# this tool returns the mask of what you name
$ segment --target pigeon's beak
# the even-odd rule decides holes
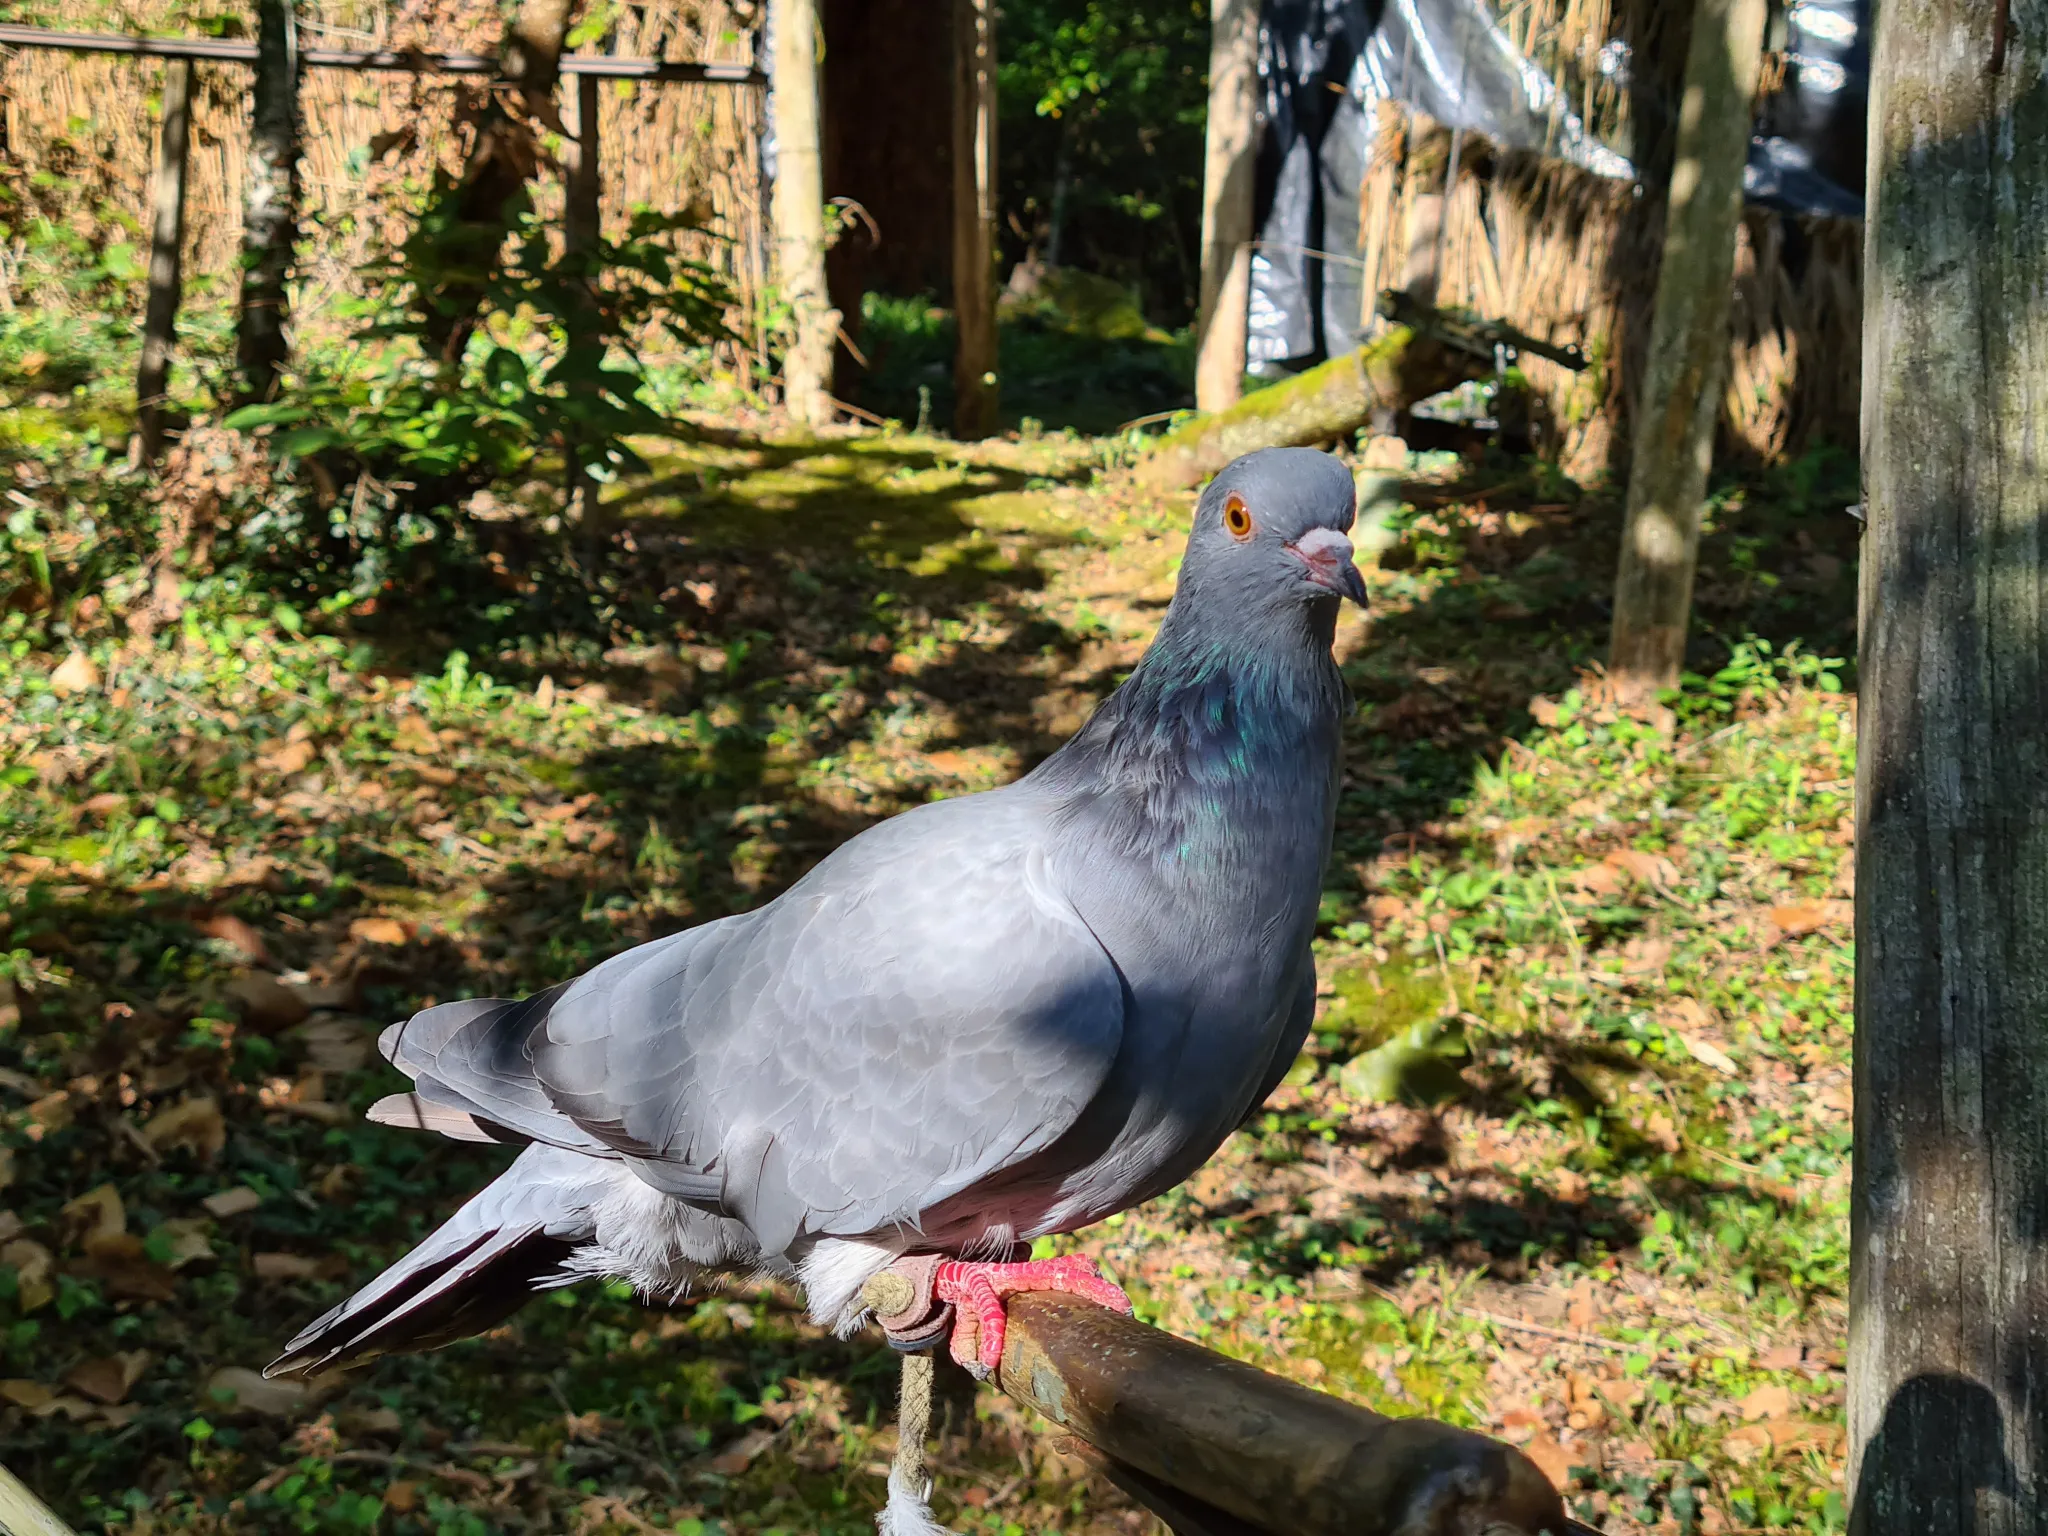
[[[1353,562],[1353,546],[1344,534],[1330,528],[1316,528],[1284,547],[1307,567],[1308,579],[1318,586],[1342,597],[1348,597],[1363,607],[1368,602],[1365,585]]]

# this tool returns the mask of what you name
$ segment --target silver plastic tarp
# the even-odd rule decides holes
[[[1376,109],[1383,100],[1402,101],[1445,126],[1479,132],[1497,144],[1560,158],[1602,176],[1634,181],[1637,169],[1624,154],[1594,138],[1551,77],[1513,46],[1486,0],[1265,0],[1261,32],[1263,114],[1247,365],[1258,371],[1297,367],[1356,345],[1361,324],[1358,207]],[[1869,0],[1793,0],[1785,14],[1785,50],[1791,76],[1761,117],[1745,174],[1745,192],[1756,203],[1795,212],[1860,218]],[[1631,63],[1625,44],[1603,47],[1596,67],[1625,87]]]

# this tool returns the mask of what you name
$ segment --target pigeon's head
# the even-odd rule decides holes
[[[1218,474],[1200,498],[1183,571],[1183,582],[1255,614],[1275,605],[1317,604],[1331,611],[1344,596],[1364,605],[1366,594],[1347,534],[1354,521],[1356,495],[1351,472],[1334,457],[1312,449],[1280,448],[1257,451],[1236,459]]]

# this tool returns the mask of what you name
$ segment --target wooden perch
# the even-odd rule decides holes
[[[1576,370],[1586,365],[1578,349],[1542,342],[1505,324],[1459,310],[1438,309],[1396,289],[1381,294],[1378,312],[1392,323],[1389,329],[1356,350],[1244,397],[1236,405],[1193,421],[1165,437],[1138,468],[1141,481],[1159,490],[1185,489],[1200,483],[1239,455],[1269,446],[1314,446],[1348,437],[1383,412],[1397,413],[1462,382],[1491,375],[1523,351]]]
[[[1008,1343],[997,1381],[1006,1393],[1094,1447],[1112,1478],[1187,1536],[1478,1536],[1571,1536],[1586,1530],[1568,1519],[1557,1493],[1527,1456],[1482,1435],[1430,1420],[1388,1418],[1254,1369],[1105,1309],[1053,1294],[1028,1294],[1010,1302]]]
[[[75,1532],[58,1517],[5,1467],[0,1467],[0,1536],[76,1536]]]

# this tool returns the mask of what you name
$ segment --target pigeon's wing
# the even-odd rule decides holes
[[[1047,860],[1045,816],[1028,797],[993,794],[928,805],[872,829],[843,847],[770,907],[704,929],[696,943],[647,946],[615,959],[564,991],[528,1043],[535,1077],[554,1105],[592,1135],[640,1164],[659,1187],[666,1168],[717,1181],[717,1206],[744,1221],[771,1255],[805,1232],[854,1235],[916,1222],[922,1211],[1051,1144],[1074,1122],[1106,1078],[1122,1040],[1126,991],[1114,963],[1057,887]]]
[[[1316,976],[1312,961],[1305,966],[1305,972],[1297,987],[1286,1022],[1261,1077],[1259,1088],[1247,1107],[1241,1124],[1249,1122],[1278,1087],[1301,1053],[1314,1019],[1316,992]]]

